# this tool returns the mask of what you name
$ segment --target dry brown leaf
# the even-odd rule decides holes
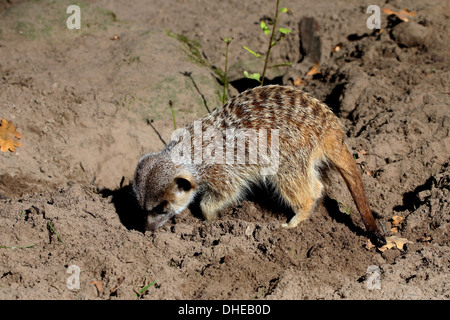
[[[358,164],[362,164],[360,163],[365,162],[365,156],[367,153],[363,148],[361,151],[357,152],[358,158],[354,161]]]
[[[294,86],[298,86],[305,85],[306,83],[306,81],[300,77],[298,77],[295,81],[294,79],[294,83],[293,81]]]
[[[390,242],[385,245],[377,249],[382,252],[383,252],[387,250],[393,248],[391,247],[396,247],[395,243],[391,242]]]
[[[373,245],[370,239],[368,239],[365,245],[365,247],[367,250],[371,250],[371,249],[375,248],[375,247],[374,243]]]
[[[306,73],[305,77],[311,77],[316,74],[320,74],[321,73],[319,69],[319,64],[317,61],[312,68]]]
[[[403,250],[405,244],[409,243],[413,243],[405,238],[401,238],[396,236],[389,236],[391,237],[386,237],[386,245],[383,246],[377,249],[382,252],[383,252],[394,247],[399,248],[397,249]]]
[[[103,290],[102,282],[100,281],[93,280],[89,283],[92,285],[95,285],[98,291],[98,293],[101,293]]]
[[[405,17],[407,16],[414,17],[412,16],[417,16],[417,12],[414,12],[409,10],[405,8],[406,9],[402,9],[398,14],[399,18],[405,21],[407,21],[409,20]]]
[[[387,15],[396,14],[396,12],[388,8],[384,8],[383,10],[383,14],[384,13]]]
[[[392,222],[391,223],[393,227],[398,227],[402,225],[404,218],[400,216],[396,215],[395,214],[392,218]]]
[[[316,62],[313,67],[309,70],[303,78],[300,76],[296,79],[293,81],[293,85],[296,86],[302,86],[306,85],[306,81],[309,80],[311,80],[315,74],[320,74],[319,66],[318,62]]]
[[[2,119],[0,125],[0,149],[3,153],[9,150],[13,153],[15,151],[15,147],[21,147],[21,143],[17,140],[13,138],[15,138],[19,139],[23,137],[20,133],[16,131],[16,127],[13,123],[12,121],[7,121],[6,119]]]
[[[118,287],[124,282],[125,278],[124,276],[120,276],[117,280],[117,285],[113,287],[110,291],[110,294],[115,293],[113,292],[117,291]]]
[[[384,8],[383,11],[386,15],[390,15],[394,14],[395,15],[401,20],[405,22],[407,22],[409,21],[407,17],[410,16],[415,16],[418,14],[415,12],[411,11],[407,9],[406,8],[401,10],[398,12],[392,10],[387,8]]]
[[[419,239],[418,241],[422,242],[426,242],[427,244],[431,243],[432,239],[433,240],[431,236],[427,236],[425,233],[424,236]]]

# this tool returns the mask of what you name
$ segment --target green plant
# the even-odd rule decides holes
[[[166,34],[170,37],[175,39],[182,43],[186,46],[185,51],[191,61],[201,66],[203,66],[210,67],[210,66],[209,62],[205,59],[204,58],[201,52],[201,48],[200,44],[197,40],[193,39],[194,40],[190,39],[184,35],[171,32],[171,31],[166,29]]]
[[[50,219],[47,219],[47,224],[49,231],[50,231],[54,234],[55,234],[58,240],[64,245],[66,244],[64,242],[57,233],[54,227],[53,226],[52,221],[51,223]]]
[[[279,4],[280,0],[277,0],[276,5],[275,17],[272,22],[267,23],[272,26],[272,29],[262,20],[260,24],[261,29],[266,35],[270,34],[270,38],[267,50],[265,56],[264,66],[262,74],[256,73],[251,74],[244,70],[244,74],[247,78],[256,80],[261,83],[261,87],[264,83],[265,76],[268,68],[272,68],[291,65],[293,63],[285,63],[274,65],[269,67],[268,63],[270,56],[271,49],[280,41],[285,38],[286,34],[290,33],[292,31],[289,29],[280,27],[277,31],[277,26],[279,15],[279,13],[284,13],[288,12],[288,9],[283,7],[284,8],[279,9]],[[248,48],[247,46],[243,46],[244,49],[256,57],[261,58],[262,56],[254,51]],[[277,36],[275,40],[275,35]]]
[[[227,37],[221,40],[226,43],[226,44],[225,65],[223,79],[223,95],[219,98],[221,98],[222,105],[223,104],[225,103],[227,99],[228,85],[228,79],[227,75],[228,69],[228,58],[229,46],[231,42],[234,39],[231,37]]]
[[[158,282],[154,281],[150,283],[145,286],[140,290],[137,293],[135,290],[135,293],[138,298],[140,298],[144,295],[148,288],[152,286],[152,285],[156,285],[157,283]]]
[[[350,207],[346,205],[340,201],[337,202],[345,209],[345,211],[346,215],[350,215]]]
[[[171,100],[169,100],[169,105],[172,113],[173,123],[174,130],[177,130],[177,126],[176,121],[175,112],[173,106],[173,101]]]
[[[152,123],[153,123],[153,119],[148,119],[147,117],[146,121],[149,126],[151,126],[151,127],[155,132],[159,138],[162,143],[166,146],[167,146],[167,144],[159,132]]]
[[[192,76],[192,72],[182,72],[183,75],[191,79],[192,82],[195,88],[201,97],[205,106],[206,109],[208,113],[210,113],[210,109],[209,108],[206,100],[204,96],[201,92],[199,88],[196,83],[196,82]]]
[[[255,300],[262,298],[264,298],[269,292],[270,291],[266,288],[260,288],[262,289],[258,289],[257,293],[250,299]]]
[[[35,246],[35,244],[30,244],[32,245],[20,246],[0,246],[0,248],[5,249],[19,249],[30,248]]]

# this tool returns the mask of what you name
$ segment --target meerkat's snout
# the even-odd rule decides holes
[[[183,176],[179,176],[174,179],[171,187],[165,194],[163,199],[155,206],[150,205],[147,209],[147,216],[145,229],[149,231],[154,231],[165,223],[174,216],[180,214],[188,206],[192,199],[194,194],[195,188],[194,189],[195,184],[190,179]]]
[[[160,205],[156,206],[154,210],[148,211],[146,211],[147,217],[146,216],[145,230],[151,231],[155,231],[158,227],[162,225],[171,218],[172,218],[174,214],[170,214],[172,213],[166,211],[168,205],[166,201],[163,201]]]

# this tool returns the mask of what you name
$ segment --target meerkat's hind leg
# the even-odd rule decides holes
[[[296,177],[296,179],[282,179],[282,181],[278,181],[278,188],[281,196],[292,208],[295,214],[287,223],[282,224],[283,227],[288,228],[292,228],[296,226],[307,219],[310,213],[315,207],[317,202],[321,197],[323,193],[323,184],[315,174],[313,175],[308,175],[301,177]]]

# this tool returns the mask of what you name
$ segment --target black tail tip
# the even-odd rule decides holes
[[[377,231],[378,232],[374,232],[370,233],[370,241],[377,247],[381,247],[385,245],[386,245],[386,240],[384,236],[379,232]]]

